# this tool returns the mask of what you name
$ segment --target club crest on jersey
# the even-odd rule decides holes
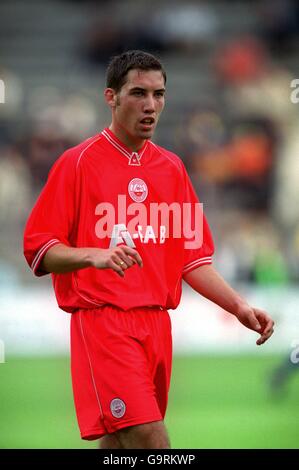
[[[124,416],[126,410],[126,406],[123,400],[119,399],[120,398],[116,398],[112,400],[110,404],[110,409],[113,416],[117,418],[120,418]]]
[[[148,194],[148,189],[146,184],[142,179],[138,178],[134,178],[129,182],[128,189],[129,194],[132,199],[136,202],[143,202],[146,198]]]

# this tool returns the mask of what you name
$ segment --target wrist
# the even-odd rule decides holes
[[[247,311],[249,307],[250,308],[248,304],[243,298],[239,297],[236,299],[235,299],[233,307],[233,311],[231,313],[237,317],[242,314],[246,309]]]
[[[94,249],[92,248],[86,248],[84,251],[82,259],[82,261],[84,265],[84,267],[94,267],[95,265]]]
[[[93,267],[97,269],[102,269],[106,267],[105,262],[105,252],[109,250],[98,248],[89,247],[91,248],[85,248],[84,261],[86,264],[85,268],[86,267]]]

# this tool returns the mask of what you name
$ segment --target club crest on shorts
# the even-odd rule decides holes
[[[119,399],[120,398],[116,398],[112,400],[110,404],[110,409],[113,416],[117,418],[120,418],[124,416],[126,410],[126,406],[123,400]]]
[[[146,184],[142,179],[138,178],[134,178],[129,182],[128,187],[128,191],[131,198],[136,202],[143,202],[146,198],[148,194],[148,189]]]

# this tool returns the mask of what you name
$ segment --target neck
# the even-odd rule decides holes
[[[127,130],[119,126],[112,122],[109,128],[120,141],[127,147],[134,152],[138,152],[143,146],[146,140],[142,139],[138,139],[134,138],[131,134],[129,134]]]

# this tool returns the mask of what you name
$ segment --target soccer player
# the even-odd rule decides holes
[[[235,316],[246,327],[260,334],[257,344],[263,344],[273,333],[273,322],[266,312],[248,305],[244,299],[228,285],[212,266],[214,248],[210,230],[183,164],[178,156],[150,141],[165,103],[166,73],[160,61],[150,54],[140,51],[128,51],[112,59],[107,70],[107,87],[103,94],[112,114],[111,125],[95,136],[68,150],[57,160],[27,222],[24,238],[24,254],[35,275],[40,276],[51,273],[58,305],[71,315],[71,364],[74,399],[82,439],[101,439],[101,448],[170,448],[170,443],[164,423],[171,372],[172,348],[170,319],[166,309],[175,309],[180,301],[182,278],[200,294],[214,302]]]

